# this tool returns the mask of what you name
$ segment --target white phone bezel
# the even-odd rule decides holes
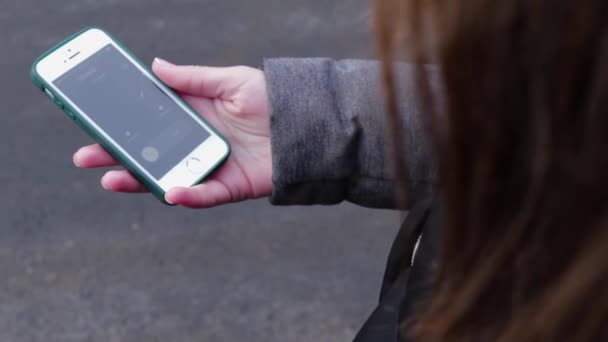
[[[81,118],[85,120],[119,150],[134,165],[165,192],[175,187],[189,187],[197,183],[200,179],[208,174],[222,160],[229,154],[229,146],[211,129],[197,118],[199,114],[194,112],[182,103],[172,91],[163,83],[159,81],[146,69],[140,66],[138,62],[108,35],[100,29],[92,28],[79,35],[38,62],[35,67],[37,72],[45,81],[52,92],[61,96],[64,101],[77,111]],[[119,52],[162,90],[208,132],[210,136],[160,179],[154,177],[109,135],[100,127],[94,121],[57,87],[52,83],[59,77],[90,57],[108,44],[112,44]],[[191,167],[193,163],[197,163],[195,167]]]

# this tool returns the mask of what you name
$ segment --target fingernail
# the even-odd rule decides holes
[[[104,190],[109,190],[108,186],[106,185],[105,178],[106,178],[105,175],[101,178],[101,185]]]
[[[173,64],[161,58],[157,57],[156,57],[153,62],[154,63],[160,65],[170,65],[172,66]]]
[[[170,190],[166,192],[164,197],[166,202],[169,204],[173,205],[176,203],[173,201],[169,199],[170,195],[173,191],[173,189],[170,189]]]
[[[107,183],[109,178],[113,177],[114,174],[117,174],[118,171],[114,170],[113,170],[106,172],[102,177],[101,182],[102,186],[105,190],[112,191],[112,190]]]
[[[82,167],[81,166],[78,161],[78,157],[81,152],[83,148],[82,147],[76,151],[73,155],[73,156],[72,160],[75,166],[80,167]]]

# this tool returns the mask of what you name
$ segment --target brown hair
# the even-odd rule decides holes
[[[438,61],[442,94],[430,90],[428,69],[418,68],[417,78],[426,115],[430,118],[440,171],[441,192],[444,209],[444,230],[438,270],[433,289],[414,322],[406,322],[406,327],[418,340],[447,341],[483,340],[516,341],[594,341],[608,338],[608,0],[376,0],[376,25],[388,100],[390,132],[396,142],[402,141],[392,64],[405,48],[410,59],[419,65],[431,61]],[[403,146],[395,142],[393,150],[399,175],[405,176]],[[398,182],[403,195],[405,180]]]

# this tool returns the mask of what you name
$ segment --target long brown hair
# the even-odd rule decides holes
[[[414,322],[404,322],[406,327],[417,340],[448,341],[492,340],[507,341],[592,341],[608,339],[608,0],[376,0],[376,25],[389,106],[389,125],[394,142],[403,142],[392,64],[405,51],[410,61],[422,65],[431,61],[438,62],[441,93],[432,91],[427,69],[420,67],[417,74],[422,102],[432,130],[440,172],[441,191],[445,221],[439,266],[433,289]],[[407,158],[400,143],[393,143],[398,175],[402,175]]]

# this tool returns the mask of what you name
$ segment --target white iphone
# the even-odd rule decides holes
[[[32,68],[32,80],[43,91],[83,129],[99,143],[155,195],[164,202],[164,193],[174,187],[189,187],[200,182],[227,159],[230,152],[229,143],[207,122],[161,81],[120,43],[100,28],[89,28],[67,39],[46,53],[35,62]]]

